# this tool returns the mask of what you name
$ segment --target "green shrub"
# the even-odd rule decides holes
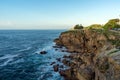
[[[83,26],[78,24],[74,26],[74,29],[83,29]]]
[[[98,24],[94,24],[87,27],[90,29],[103,29],[102,25]]]
[[[118,23],[120,20],[118,19],[112,19],[110,20],[105,24],[103,28],[106,30],[112,29],[115,28],[120,28],[120,25]]]

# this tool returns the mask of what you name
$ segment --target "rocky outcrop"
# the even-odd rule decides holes
[[[103,32],[104,31],[90,30],[73,30],[71,31],[64,32],[58,37],[60,38],[55,39],[56,45],[61,46],[59,47],[63,46],[67,48],[67,51],[71,53],[71,55],[64,58],[62,62],[66,65],[70,67],[70,69],[65,71],[60,71],[60,74],[64,76],[66,80],[101,80],[120,80],[120,50],[116,49],[114,45],[110,42],[115,40],[119,41],[118,35],[116,36],[111,34],[109,35]]]
[[[41,51],[40,54],[47,54],[47,52],[45,51]]]

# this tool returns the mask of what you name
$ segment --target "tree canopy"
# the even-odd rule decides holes
[[[83,29],[83,27],[80,23],[80,25],[78,24],[74,26],[74,29]]]

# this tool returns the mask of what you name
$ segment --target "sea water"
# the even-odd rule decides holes
[[[58,72],[54,72],[53,67],[54,66],[50,65],[51,63],[52,62],[57,62],[56,58],[61,58],[66,54],[68,53],[64,52],[57,51],[51,46],[53,46],[56,44],[52,41],[60,35],[60,33],[64,31],[65,30],[0,30],[0,80],[63,80],[63,77],[60,76]],[[48,52],[47,54],[40,54],[40,50],[41,51],[44,50]]]

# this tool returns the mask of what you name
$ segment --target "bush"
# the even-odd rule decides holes
[[[120,20],[118,19],[112,19],[110,20],[105,24],[103,28],[106,30],[112,29],[115,28],[120,28],[120,25],[118,23]]]
[[[83,26],[78,24],[74,26],[74,29],[83,29]]]
[[[88,26],[88,29],[102,29],[102,25],[98,24],[95,24]]]

